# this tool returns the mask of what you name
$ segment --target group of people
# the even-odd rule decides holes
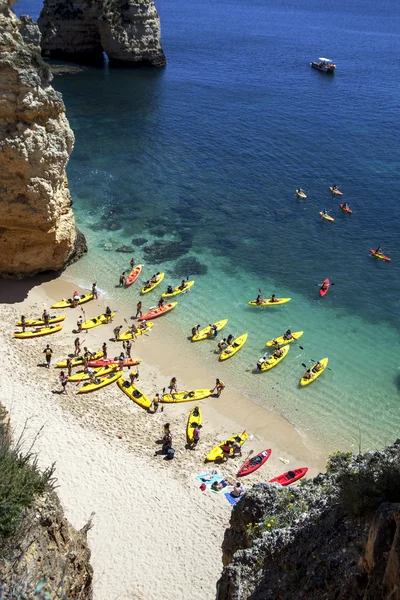
[[[262,305],[265,301],[265,299],[263,298],[261,293],[259,293],[256,299],[256,304],[258,305]],[[272,294],[270,298],[269,297],[269,302],[279,302],[279,298],[277,298],[275,294]]]
[[[151,288],[157,283],[158,283],[160,275],[160,272],[157,272],[157,273],[153,275],[151,279],[145,282],[144,287],[143,289],[146,290]]]
[[[319,360],[314,366],[308,369],[307,370],[304,375],[303,378],[306,379],[312,379],[316,373],[320,371],[324,368],[322,364],[321,364]]]

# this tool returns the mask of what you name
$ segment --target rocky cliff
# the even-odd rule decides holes
[[[50,84],[51,75],[35,46],[39,42],[29,21],[19,22],[5,0],[0,0],[0,204],[2,214],[0,224],[0,276],[22,276],[48,270],[59,270],[86,250],[84,238],[76,230],[65,170],[74,142],[74,137],[65,115],[65,108],[60,94],[54,90]],[[31,38],[28,43],[23,40],[22,33]]]
[[[103,51],[107,54],[110,64],[116,66],[163,66],[167,63],[161,45],[160,21],[153,0],[44,0],[44,5],[38,22],[42,35],[41,45],[44,55],[89,63],[97,63],[103,61]]]
[[[290,489],[268,484],[254,485],[233,510],[229,528],[226,532],[223,548],[225,568],[217,587],[217,600],[316,600],[381,599],[400,600],[400,439],[384,451],[356,455],[337,453],[328,462],[327,473]]]

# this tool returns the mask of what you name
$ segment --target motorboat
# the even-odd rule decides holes
[[[334,73],[336,68],[336,65],[330,59],[321,57],[323,58],[318,58],[318,60],[310,63],[311,67],[317,69],[317,70],[329,73]]]

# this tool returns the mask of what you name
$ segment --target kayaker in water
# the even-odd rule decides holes
[[[347,202],[345,202],[344,204],[343,202],[342,208],[345,210],[350,210],[350,208]]]
[[[174,291],[173,287],[170,284],[167,288],[167,289],[166,293],[168,294],[172,294]]]
[[[317,372],[321,371],[323,369],[323,365],[318,361],[314,367],[313,367],[312,371]]]
[[[137,310],[135,319],[142,316],[142,303],[140,300],[137,304]]]
[[[256,299],[256,304],[262,304],[264,300],[263,299],[262,295],[260,294],[259,294]]]
[[[227,339],[227,344],[228,346],[231,345],[234,339],[234,336],[231,334],[230,334]]]
[[[163,307],[165,300],[164,302],[164,298],[160,297],[159,301],[158,302],[158,308],[162,308]]]
[[[274,359],[275,358],[279,358],[283,356],[283,350],[279,347],[278,349],[277,347],[273,354]]]
[[[226,338],[223,338],[218,344],[218,350],[221,352],[227,346],[227,342]]]
[[[312,369],[310,368],[309,370],[308,368],[303,377],[303,379],[312,379],[313,375]]]
[[[97,284],[95,283],[93,283],[91,293],[93,294],[93,298],[95,299],[98,299],[98,295]]]
[[[329,284],[324,281],[321,285],[320,288],[323,290],[327,290],[329,288]]]
[[[328,213],[329,212],[325,209],[321,211],[321,215],[328,216],[329,216]]]
[[[381,247],[379,246],[375,251],[374,250],[375,254],[383,254],[383,251]]]
[[[145,282],[144,287],[145,290],[151,287],[151,283],[149,280]]]
[[[290,329],[288,329],[283,336],[283,339],[286,340],[294,339]]]
[[[158,282],[160,273],[158,271],[157,273],[153,275],[150,281],[151,284],[154,284]]]
[[[123,286],[125,282],[126,278],[125,277],[125,272],[124,272],[120,275],[119,280],[119,286]]]
[[[182,280],[180,286],[179,284],[179,288],[180,290],[184,290],[186,286],[187,285],[185,280]]]
[[[200,327],[200,325],[198,325],[193,327],[192,328],[192,337],[193,337],[198,334]]]
[[[270,296],[270,302],[279,302],[279,300],[280,299],[276,298],[275,294],[272,294],[271,298]]]
[[[332,187],[332,191],[337,191],[338,190],[338,186],[337,185],[333,185]]]
[[[300,188],[295,191],[299,194],[303,194],[304,193],[302,189]]]

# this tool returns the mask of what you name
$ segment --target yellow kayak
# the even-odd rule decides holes
[[[203,424],[202,423],[202,414],[200,408],[196,405],[191,411],[188,418],[187,429],[187,438],[189,441],[193,441],[193,432],[196,426]]]
[[[72,366],[78,366],[83,364],[84,362],[83,357],[74,357],[76,358],[72,358]],[[104,353],[101,351],[97,352],[93,355],[93,360],[96,360],[102,358]],[[56,367],[61,368],[66,368],[67,366],[67,361],[65,360],[61,361],[56,364]]]
[[[184,289],[180,289],[179,285],[174,288],[173,287],[173,292],[171,293],[164,292],[162,295],[163,298],[169,298],[185,292],[191,288],[195,282],[194,280],[190,281],[186,282],[185,287]]]
[[[90,392],[95,391],[112,383],[118,380],[122,375],[122,369],[115,372],[97,379],[97,383],[89,383],[91,382],[86,383],[79,389],[78,393],[86,393]]]
[[[210,326],[207,327],[199,331],[196,335],[192,336],[192,341],[201,341],[206,339],[210,337],[210,334],[213,335],[212,330]],[[218,332],[225,327],[228,322],[228,319],[224,319],[216,322],[214,324],[217,328]]]
[[[285,345],[282,349],[282,356],[277,358],[272,355],[270,358],[261,365],[261,371],[266,371],[271,369],[274,367],[281,361],[286,357],[290,349],[290,345]]]
[[[235,354],[240,350],[245,343],[249,334],[245,333],[240,336],[233,341],[233,343],[223,350],[219,357],[219,360],[222,361],[232,357]]]
[[[150,408],[152,403],[150,399],[141,392],[135,386],[131,385],[129,381],[120,379],[117,382],[117,383],[121,390],[132,400],[142,407],[146,409]]]
[[[124,341],[139,337],[144,334],[148,333],[152,328],[154,325],[154,323],[150,321],[146,323],[146,327],[141,328],[140,329],[138,325],[138,332],[133,335],[131,331],[127,331],[119,335],[118,341]]]
[[[308,385],[314,381],[323,373],[326,368],[328,364],[328,358],[324,358],[319,361],[321,363],[323,367],[320,371],[314,372],[311,378],[306,378],[302,377],[299,382],[301,386],[305,386]],[[311,368],[314,369],[315,365]]]
[[[55,333],[61,330],[64,327],[61,325],[52,325],[54,326],[38,328],[30,331],[20,332],[15,332],[13,337],[20,339],[25,339],[35,337],[43,336]]]
[[[73,299],[69,298],[71,299],[64,299],[60,302],[56,303],[51,306],[51,308],[57,309],[58,308],[63,308],[72,307],[73,305]],[[89,294],[84,294],[80,296],[80,300],[78,302],[79,305],[87,302],[93,299],[93,294],[91,293],[87,293]]]
[[[300,192],[296,190],[296,196],[302,198],[302,199],[306,199],[307,197],[307,195],[303,192],[302,191]]]
[[[84,370],[80,370],[68,377],[68,381],[74,382],[87,381],[90,377],[88,372]],[[93,369],[95,377],[100,377],[108,374],[112,372],[117,368],[116,365],[109,365],[109,366]]]
[[[45,324],[43,319],[26,319],[24,324],[28,327],[37,327],[44,326],[44,323]],[[49,324],[53,324],[58,323],[64,321],[66,317],[64,316],[54,316],[49,319]],[[22,326],[22,322],[17,320],[16,325],[18,326]]]
[[[210,396],[212,392],[212,389],[199,389],[195,390],[178,392],[174,392],[173,394],[167,394],[163,395],[161,401],[165,403],[173,403],[193,401],[201,400]]]
[[[330,222],[334,222],[335,220],[334,218],[327,214],[326,215],[322,212],[319,212],[319,214],[321,217],[321,218],[326,220]]]
[[[110,323],[112,318],[114,318],[116,312],[112,312],[111,315],[110,319],[107,318],[105,314],[103,314],[83,322],[81,327],[83,331],[84,330],[90,329],[98,326],[104,324]]]
[[[152,291],[153,290],[163,281],[165,274],[163,271],[162,273],[160,273],[158,277],[158,281],[147,288],[143,287],[141,291],[141,294],[146,294]]]
[[[298,331],[300,332],[296,332],[292,333],[292,338],[288,339],[284,339],[284,337],[282,336],[273,339],[268,341],[266,344],[267,347],[270,347],[277,343],[280,345],[285,345],[293,342],[300,338],[303,335],[304,331]]]
[[[223,453],[222,446],[228,442],[239,442],[241,447],[245,443],[248,438],[248,435],[245,430],[243,433],[234,435],[230,438],[213,448],[209,453],[206,458],[207,461],[212,461],[219,460],[223,458]],[[230,452],[231,456],[233,453],[233,448]]]
[[[280,305],[288,302],[292,299],[290,298],[280,298],[273,301],[269,300],[271,299],[265,300],[264,300],[260,303],[255,302],[257,301],[252,301],[248,302],[249,305],[254,306],[271,306]]]

